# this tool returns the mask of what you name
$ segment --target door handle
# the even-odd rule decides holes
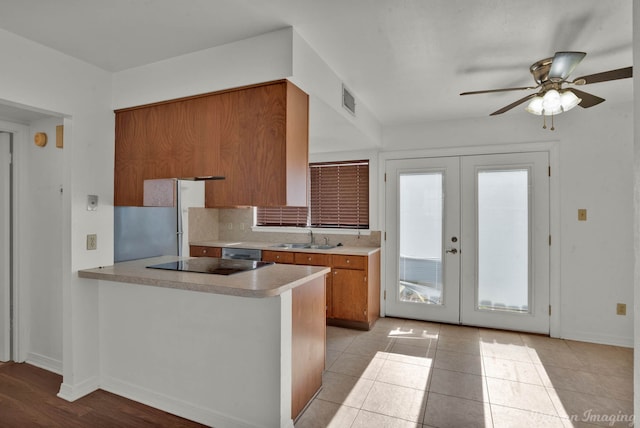
[[[446,253],[457,254],[458,252],[458,250],[454,248],[450,249],[449,249],[445,251]]]

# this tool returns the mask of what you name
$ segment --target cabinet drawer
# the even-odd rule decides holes
[[[364,270],[366,266],[366,257],[362,256],[340,255],[333,255],[332,259],[333,261],[333,267],[339,268],[343,268]]]
[[[294,264],[294,253],[290,252],[280,251],[262,250],[262,260],[265,261],[278,263],[289,264]]]
[[[191,245],[190,248],[190,257],[214,257],[221,258],[221,247],[195,246]]]
[[[306,253],[294,253],[295,260],[295,264],[302,265],[324,266],[331,267],[331,254]]]

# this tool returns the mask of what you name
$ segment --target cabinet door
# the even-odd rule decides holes
[[[262,260],[265,261],[286,264],[294,264],[294,254],[291,252],[280,251],[262,250]]]
[[[190,257],[212,257],[221,258],[221,247],[195,246],[191,245],[190,248]]]
[[[256,167],[253,163],[253,150],[242,140],[241,129],[241,91],[232,91],[217,95],[217,124],[219,136],[219,174],[225,177],[225,180],[214,181],[205,183],[205,207],[229,207],[245,205],[250,205],[250,186],[252,182],[251,171]]]
[[[333,318],[356,321],[367,321],[367,280],[365,271],[361,270],[334,268],[333,273],[332,296],[332,314]]]
[[[147,118],[147,109],[139,109],[116,113],[115,121],[115,158],[114,181],[114,206],[141,206],[143,198],[144,163],[147,157],[145,144],[139,143],[147,140],[147,129],[145,125]]]

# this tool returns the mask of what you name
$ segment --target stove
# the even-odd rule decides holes
[[[262,267],[273,264],[273,262],[253,261],[249,260],[229,259],[225,259],[205,257],[188,259],[148,266],[147,268],[177,271],[201,273],[221,275],[229,275],[241,272],[253,270]]]

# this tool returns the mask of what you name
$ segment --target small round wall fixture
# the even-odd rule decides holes
[[[40,147],[44,147],[47,143],[47,137],[46,133],[42,132],[36,132],[34,136],[34,142],[36,146]]]

